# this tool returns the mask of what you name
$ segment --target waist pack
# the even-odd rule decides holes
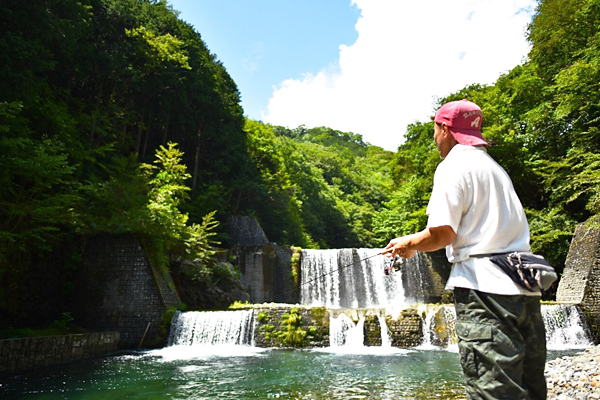
[[[513,252],[509,253],[482,255],[474,257],[488,257],[492,262],[498,266],[515,282],[529,291],[534,291],[538,288],[546,290],[559,278],[553,267],[542,256],[527,252]]]

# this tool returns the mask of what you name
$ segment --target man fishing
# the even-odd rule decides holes
[[[420,232],[391,240],[383,252],[388,256],[410,258],[418,251],[433,251],[445,247],[448,259],[453,267],[445,289],[453,290],[457,317],[456,331],[468,399],[546,399],[546,384],[544,374],[546,355],[545,330],[540,310],[540,288],[528,290],[518,284],[490,259],[491,255],[530,251],[529,228],[522,205],[505,170],[490,157],[486,150],[488,144],[481,134],[482,110],[475,104],[466,100],[448,102],[436,111],[433,137],[440,155],[443,160],[436,169],[431,197],[427,209],[428,220],[426,228]]]

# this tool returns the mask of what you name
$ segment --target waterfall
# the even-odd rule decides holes
[[[192,347],[206,352],[206,346],[223,349],[244,348],[254,348],[255,327],[258,322],[256,312],[252,310],[238,310],[234,311],[200,312],[177,312],[172,321],[169,348],[184,348],[184,352],[190,353]],[[364,352],[383,351],[387,354],[393,349],[391,335],[386,322],[386,315],[392,319],[396,318],[384,310],[345,310],[336,317],[331,313],[329,319],[329,348],[337,352]],[[562,350],[592,347],[593,343],[585,318],[577,306],[564,304],[543,304],[541,308],[546,330],[547,347],[551,350]],[[457,340],[455,330],[456,317],[454,307],[447,304],[420,304],[411,307],[416,309],[422,321],[423,342],[417,347],[421,349],[447,349],[455,352]],[[381,346],[370,335],[378,331],[377,322],[380,328]]]
[[[365,339],[364,335],[365,327],[365,317],[360,315],[357,324],[349,317],[342,312],[338,317],[330,317],[330,347],[335,348],[343,347],[357,349],[365,347]],[[391,340],[384,313],[378,313],[377,318],[379,323],[381,334],[381,348],[391,348]]]
[[[364,317],[360,317],[359,321],[355,324],[349,317],[342,313],[337,318],[331,317],[330,320],[330,347],[339,347],[346,346],[355,348],[358,347],[364,347],[364,335],[363,331],[364,325]]]
[[[594,345],[590,334],[586,328],[587,326],[582,319],[579,308],[573,305],[563,304],[555,304],[551,305],[542,305],[542,315],[546,329],[547,348],[554,350],[560,350],[568,348],[586,348]]]
[[[391,347],[391,340],[385,317],[381,312],[379,315],[378,313],[378,320],[380,325],[381,333],[381,337],[382,343],[381,347]]]
[[[546,331],[547,348],[553,350],[584,348],[593,346],[590,334],[578,308],[574,305],[560,304],[549,305],[543,304],[541,309]],[[417,309],[422,318],[423,342],[421,348],[429,349],[439,347],[449,347],[455,345],[457,341],[455,330],[456,315],[453,305],[420,304]]]
[[[398,271],[385,276],[384,269],[386,257],[378,255],[380,249],[333,249],[331,250],[303,250],[301,265],[301,303],[313,306],[325,306],[329,308],[375,308],[394,307],[411,302],[423,301],[424,297],[421,268],[422,261],[420,252],[410,259],[403,259],[404,266]]]
[[[427,304],[419,304],[418,311],[422,318],[423,342],[420,347],[426,349],[431,349],[437,347],[455,347],[457,340],[455,329],[456,316],[454,307],[451,305]]]
[[[238,310],[236,311],[194,312],[177,313],[174,317],[171,324],[171,332],[169,340],[169,346],[179,345],[184,346],[207,345],[254,345],[254,329],[255,323],[253,310]]]

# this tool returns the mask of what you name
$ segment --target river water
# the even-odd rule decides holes
[[[108,399],[277,399],[464,399],[464,385],[456,345],[448,341],[441,348],[426,334],[422,346],[408,350],[393,347],[382,337],[383,347],[368,347],[363,345],[363,327],[341,316],[330,321],[331,347],[307,350],[262,349],[253,346],[254,322],[252,311],[189,313],[173,321],[171,346],[157,350],[137,351],[101,359],[36,370],[10,377],[0,377],[0,399],[80,399],[85,400]],[[338,274],[351,258],[365,258],[377,254],[372,251],[355,254],[345,251],[339,254],[329,251],[317,252],[306,258],[313,264],[302,268],[306,271],[311,270],[312,281],[302,289],[303,303],[333,307],[374,307],[419,298],[419,293],[405,293],[400,274],[385,281],[380,277],[383,265],[372,265],[368,268],[357,267],[350,280]],[[573,306],[551,305],[544,307],[544,317],[548,331],[549,359],[575,354],[591,344]],[[433,316],[441,307],[447,323],[451,323],[454,314],[451,306],[419,305],[425,332],[434,331],[430,326]],[[420,286],[411,282],[410,287]]]
[[[263,349],[247,346],[220,345],[216,346],[173,346],[151,351],[143,351],[34,371],[0,380],[0,399],[83,399],[87,400],[108,399],[287,399],[464,399],[463,383],[457,352],[445,350],[404,350],[392,348],[330,349],[304,351],[298,350]],[[549,359],[575,353],[575,350],[549,351]]]

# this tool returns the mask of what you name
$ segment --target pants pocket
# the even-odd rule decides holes
[[[493,338],[492,331],[492,327],[488,325],[460,322],[456,323],[456,331],[459,342],[459,346],[460,362],[466,379],[476,379],[483,375],[486,371],[485,367],[481,365],[478,355],[484,355],[486,344],[489,345]]]

